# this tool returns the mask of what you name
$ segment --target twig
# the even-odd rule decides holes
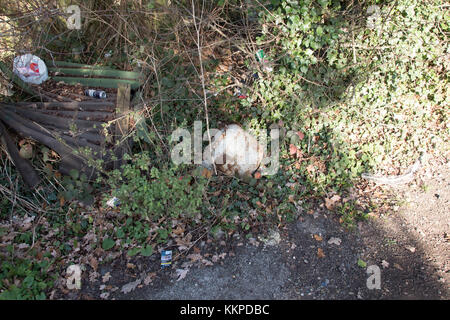
[[[212,142],[209,125],[208,106],[206,92],[206,87],[205,85],[204,74],[202,56],[201,48],[200,31],[201,26],[202,22],[204,2],[203,0],[202,4],[202,8],[199,25],[198,26],[196,22],[195,7],[194,0],[192,0],[192,13],[194,21],[194,26],[196,31],[197,39],[196,43],[199,57],[200,71],[200,78],[202,86],[203,94],[203,102],[204,106],[205,114],[206,125],[209,143],[210,157],[212,157]],[[217,171],[215,163],[213,162],[214,171],[217,176]]]

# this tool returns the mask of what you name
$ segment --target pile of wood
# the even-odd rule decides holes
[[[103,160],[102,169],[107,170],[120,167],[123,154],[130,148],[130,140],[125,138],[128,133],[130,125],[128,115],[132,107],[130,101],[131,85],[126,83],[117,83],[118,89],[109,89],[108,99],[97,99],[83,96],[78,93],[73,93],[64,85],[66,94],[62,95],[54,90],[45,90],[40,86],[29,86],[23,83],[16,83],[25,91],[39,98],[40,102],[0,103],[0,136],[9,154],[28,186],[35,188],[40,182],[38,176],[29,162],[20,157],[16,146],[9,134],[7,128],[26,138],[30,138],[44,145],[58,153],[61,158],[59,171],[64,174],[68,174],[73,169],[86,174],[90,179],[95,177],[100,173],[94,168],[88,166],[88,160]],[[70,95],[80,96],[75,99]],[[117,92],[111,95],[112,90]],[[52,88],[58,88],[59,84]]]

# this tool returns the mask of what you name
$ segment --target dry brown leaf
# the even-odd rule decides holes
[[[210,179],[212,175],[212,171],[207,169],[208,168],[203,168],[201,176],[202,175],[204,177],[209,179],[209,177]]]
[[[111,276],[110,272],[107,272],[102,278],[102,282],[105,283],[109,281],[111,277]]]
[[[179,281],[185,278],[187,274],[187,273],[189,270],[189,268],[185,268],[187,269],[176,269],[176,272],[178,277],[177,281]]]
[[[290,144],[289,149],[290,156],[291,155],[295,155],[297,154],[297,150],[298,150],[296,146],[294,144]]]
[[[187,258],[194,262],[202,259],[202,255],[198,254],[191,254],[187,256]]]
[[[91,257],[89,261],[90,266],[92,267],[94,271],[97,271],[98,267],[98,262],[96,258],[92,257]]]
[[[100,298],[105,299],[109,299],[107,298],[111,295],[109,294],[111,293],[105,292],[100,294]]]
[[[416,248],[411,246],[405,246],[406,249],[413,253],[416,251]]]
[[[325,256],[324,251],[323,253],[323,249],[319,248],[318,247],[317,254],[318,258],[324,258]]]
[[[94,271],[93,273],[92,271],[89,275],[89,279],[91,283],[92,282],[96,281],[98,277],[100,274]]]
[[[177,235],[180,235],[184,233],[184,228],[183,228],[179,225],[174,231],[173,229],[173,233]]]
[[[323,239],[320,235],[316,234],[314,234],[314,237],[316,241],[322,241]]]
[[[306,168],[306,170],[309,172],[307,173],[311,173],[315,171],[315,167],[314,164],[309,164]]]
[[[121,292],[126,294],[136,289],[136,288],[140,283],[141,285],[141,280],[139,279],[137,280],[129,283],[122,286],[121,291]]]
[[[328,210],[333,210],[337,202],[339,202],[341,198],[340,197],[339,195],[334,195],[333,197],[329,198],[325,198],[325,205]]]
[[[202,263],[206,265],[207,266],[211,266],[214,264],[212,262],[206,259],[202,259]]]
[[[153,279],[156,275],[156,273],[154,272],[150,273],[149,273],[144,280],[144,284],[147,285],[152,282]]]
[[[342,240],[339,238],[335,237],[331,237],[328,242],[329,245],[334,244],[338,246],[340,245]]]
[[[394,267],[399,270],[403,271],[404,270],[398,263],[394,263]]]

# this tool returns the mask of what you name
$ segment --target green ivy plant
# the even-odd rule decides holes
[[[132,161],[128,164],[122,165],[122,171],[116,170],[111,173],[108,179],[108,183],[111,187],[113,191],[113,196],[117,197],[120,201],[120,208],[121,212],[127,215],[140,217],[145,219],[156,220],[162,217],[170,217],[174,218],[183,217],[191,217],[198,212],[201,205],[203,196],[204,180],[200,177],[194,178],[185,172],[179,167],[159,168],[152,166],[148,152],[142,152],[133,156],[133,160],[128,154],[125,158]]]

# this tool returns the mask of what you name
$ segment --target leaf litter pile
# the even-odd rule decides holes
[[[56,81],[50,78],[50,79],[46,81],[39,85],[33,85],[34,88],[41,90],[45,93],[46,92],[56,95],[60,100],[65,98],[66,99],[77,101],[94,100],[84,94],[87,89],[100,90],[105,91],[107,95],[107,100],[111,100],[114,101],[117,94],[117,89],[110,88],[94,87],[90,87],[84,86],[80,84],[72,85],[67,84],[62,81]]]

